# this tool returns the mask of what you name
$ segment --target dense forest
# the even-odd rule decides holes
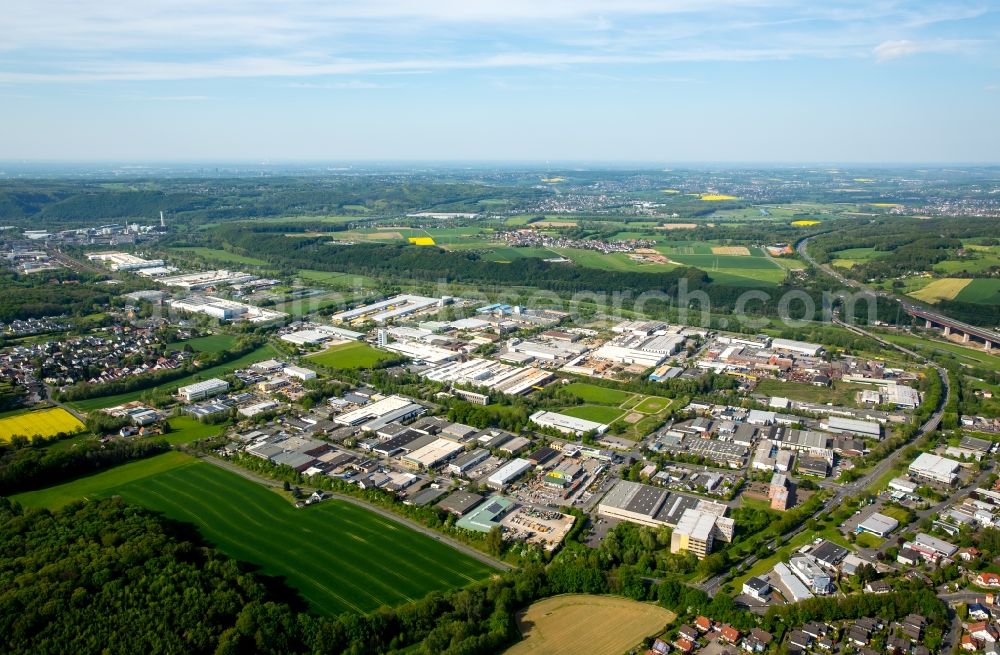
[[[0,269],[0,287],[5,291],[0,297],[0,322],[8,322],[19,319],[38,318],[49,316],[78,315],[99,311],[111,301],[112,295],[110,287],[98,286],[88,279],[72,273],[61,271],[41,276],[20,276]]]
[[[873,248],[880,256],[851,268],[848,274],[860,280],[884,279],[918,271],[930,271],[938,263],[955,255],[965,239],[994,237],[995,219],[985,218],[948,217],[923,220],[900,217],[875,219],[863,225],[855,225],[847,229],[840,229],[817,236],[810,241],[810,251],[819,261],[830,262],[838,251],[857,248]]]
[[[454,211],[479,211],[500,197],[515,205],[545,195],[544,191],[527,187],[509,186],[499,187],[481,183],[410,175],[381,175],[375,176],[290,177],[219,179],[175,179],[135,180],[128,184],[75,181],[0,181],[0,214],[8,224],[37,226],[41,220],[48,229],[73,226],[145,219],[150,222],[156,220],[160,211],[166,212],[173,218],[192,223],[290,215],[367,215],[396,214],[421,210]]]
[[[72,448],[47,448],[28,443],[27,439],[14,437],[11,442],[0,444],[0,495],[7,495],[52,485],[118,465],[128,461],[166,452],[170,447],[166,441],[154,440],[115,441],[105,444],[94,440],[77,444]]]

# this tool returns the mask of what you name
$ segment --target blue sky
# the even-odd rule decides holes
[[[998,162],[1000,153],[1000,3],[954,1],[614,0],[267,0],[5,0],[0,31],[0,159],[145,160],[380,160],[384,159],[581,160],[683,162]]]

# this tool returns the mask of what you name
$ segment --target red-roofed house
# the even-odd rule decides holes
[[[703,633],[707,632],[711,629],[712,625],[711,620],[704,616],[698,616],[695,620],[695,627]]]
[[[995,573],[985,572],[979,574],[976,579],[976,584],[983,587],[1000,588],[1000,575]]]
[[[995,643],[1000,636],[995,628],[985,621],[973,623],[968,624],[967,630],[973,639],[982,642]]]
[[[690,653],[694,648],[694,644],[690,640],[683,638],[679,638],[674,642],[674,646],[680,651],[684,653]]]
[[[721,639],[733,644],[737,643],[740,637],[740,632],[731,626],[729,625],[724,625],[721,630]]]

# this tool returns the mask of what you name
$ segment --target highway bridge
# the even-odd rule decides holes
[[[941,327],[945,336],[956,334],[961,336],[964,343],[975,342],[984,344],[986,350],[990,350],[994,347],[1000,347],[1000,333],[987,329],[966,324],[938,313],[932,312],[916,306],[904,303],[903,308],[908,315],[924,320],[926,328]]]

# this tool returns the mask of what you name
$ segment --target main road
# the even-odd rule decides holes
[[[848,324],[834,317],[833,322],[857,334],[874,339],[886,347],[893,348],[933,366],[942,382],[942,394],[935,412],[919,427],[914,439],[938,429],[950,390],[947,372],[926,358],[904,347],[886,340],[857,326]],[[846,498],[865,489],[892,467],[902,455],[906,448],[900,447],[881,460],[860,478],[837,487],[833,496],[827,500],[814,516],[818,518],[840,506]],[[874,294],[875,291],[856,281],[848,279],[830,267],[818,263],[806,251],[808,236],[797,244],[796,249],[806,262],[847,286]],[[698,585],[710,595],[714,595],[731,574],[730,570],[714,576]],[[760,553],[752,555],[743,562],[743,570],[747,569],[762,557],[768,557],[777,545],[777,539],[766,544]],[[781,536],[786,541],[805,530],[805,520],[800,525]]]

